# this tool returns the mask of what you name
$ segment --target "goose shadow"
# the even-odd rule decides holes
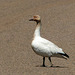
[[[46,66],[38,65],[35,67],[39,67],[50,68],[69,68],[66,66],[54,66],[50,67],[52,66]]]

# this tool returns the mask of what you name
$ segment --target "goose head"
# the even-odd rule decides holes
[[[35,21],[37,24],[41,22],[41,19],[39,15],[34,15],[32,19],[28,20],[31,21]]]

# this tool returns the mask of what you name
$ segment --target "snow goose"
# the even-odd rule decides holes
[[[57,57],[66,59],[69,58],[69,56],[64,52],[63,51],[63,50],[53,43],[52,42],[45,39],[40,36],[41,23],[41,19],[39,15],[34,15],[36,16],[32,16],[34,17],[28,21],[35,21],[36,23],[36,28],[34,32],[34,36],[31,44],[33,51],[37,54],[43,57],[43,65],[41,66],[45,67],[45,57],[49,57],[48,58],[51,64],[51,68],[53,65],[51,61],[51,57]],[[66,58],[66,57],[67,57],[68,58]]]

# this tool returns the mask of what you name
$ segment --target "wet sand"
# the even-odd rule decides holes
[[[37,0],[5,0],[0,0],[0,75],[74,75],[75,73],[75,1],[73,0]],[[39,56],[34,53],[31,47],[31,43],[33,35],[33,33],[35,29],[35,23],[33,22],[29,22],[29,19],[32,18],[33,14],[34,15],[37,14],[41,16],[42,23],[41,36],[53,42],[64,50],[70,57],[68,60],[66,60],[58,58],[52,58],[52,61],[54,65],[54,67],[50,67],[50,64],[47,58],[46,59],[46,67],[41,67],[42,63],[42,57]]]

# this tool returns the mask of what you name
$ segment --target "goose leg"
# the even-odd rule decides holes
[[[49,60],[51,64],[51,67],[53,67],[52,60],[51,62],[51,57],[48,57]]]
[[[43,57],[43,65],[41,66],[45,67],[45,57]]]

